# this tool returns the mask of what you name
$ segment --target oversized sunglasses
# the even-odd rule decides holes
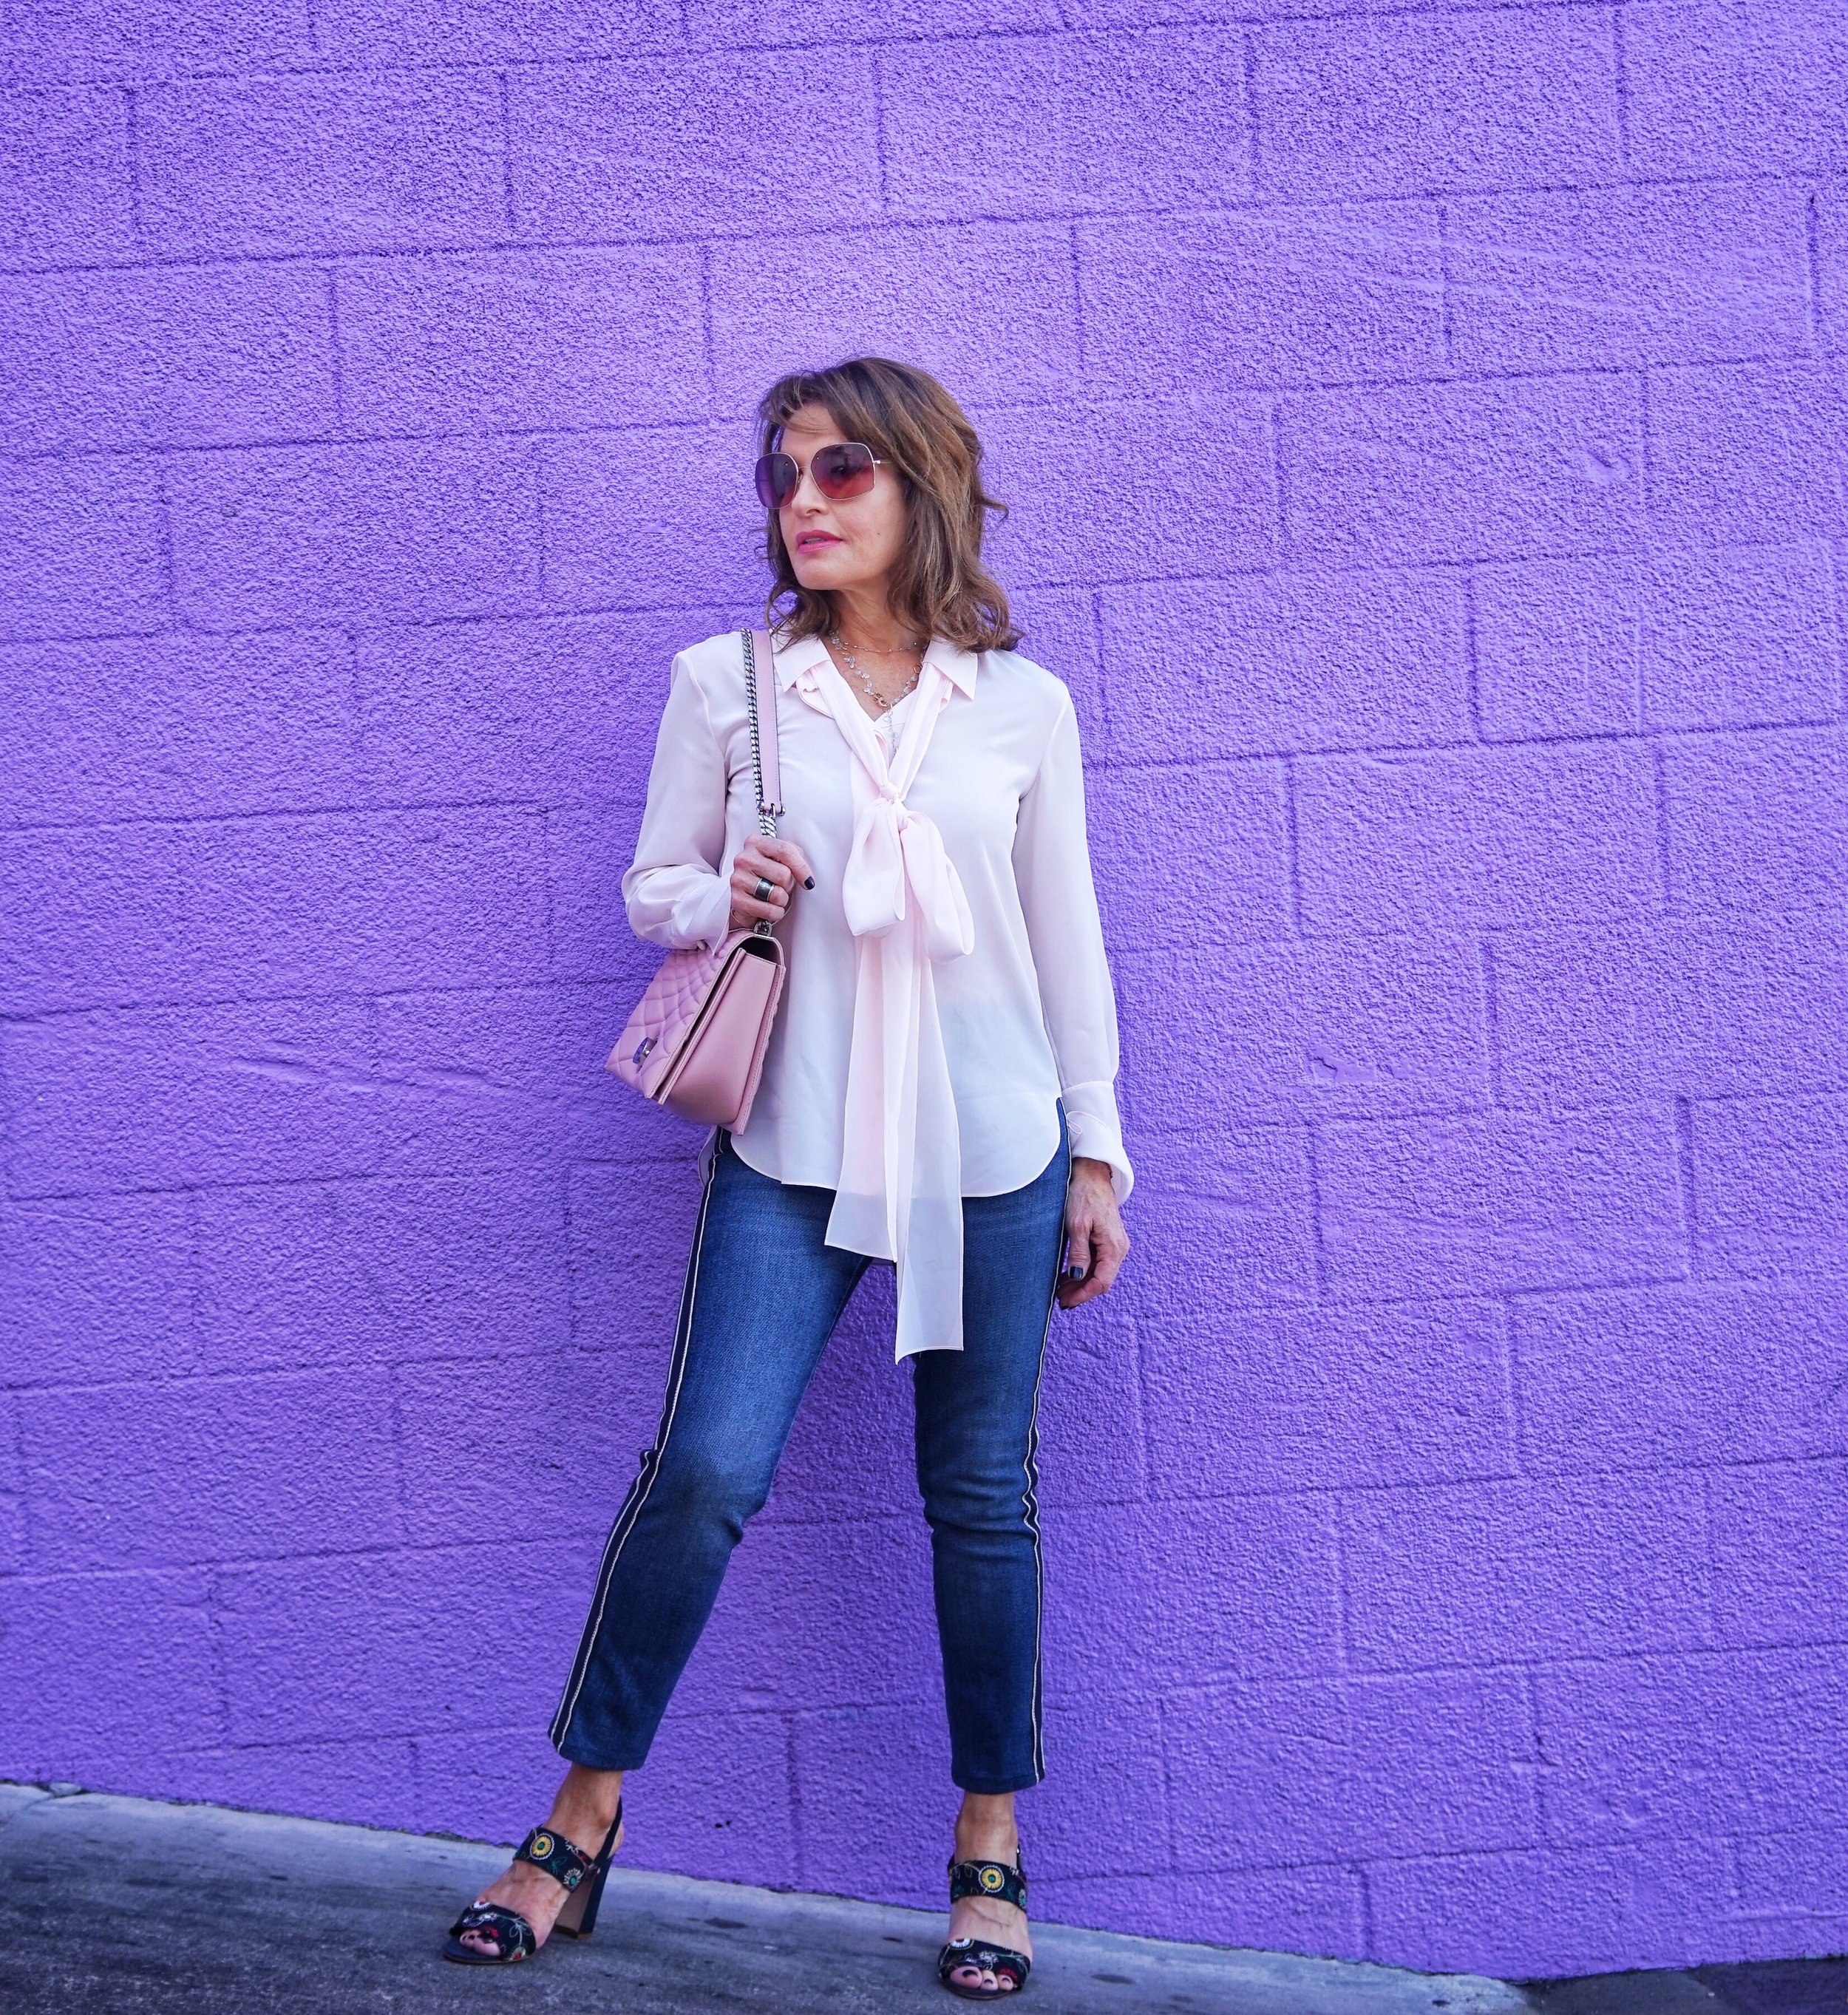
[[[829,500],[840,501],[864,495],[873,488],[875,468],[883,465],[866,444],[858,442],[833,442],[816,451],[808,466],[818,490]],[[795,494],[802,480],[802,466],[790,454],[778,451],[761,455],[755,466],[756,492],[767,510],[781,510]]]

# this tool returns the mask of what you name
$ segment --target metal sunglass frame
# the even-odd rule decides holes
[[[755,465],[754,477],[758,499],[767,510],[776,511],[786,507],[798,493],[804,476],[809,474],[815,461],[833,449],[842,447],[859,448],[867,454],[868,470],[886,465],[884,459],[874,455],[867,443],[844,440],[829,443],[814,451],[806,465],[782,448],[760,455]],[[796,472],[781,502],[775,502],[766,492],[775,487],[770,480],[771,465],[779,462],[788,463]],[[830,501],[849,501],[832,496],[818,476],[815,487]],[[865,494],[866,491],[855,491],[850,494]]]

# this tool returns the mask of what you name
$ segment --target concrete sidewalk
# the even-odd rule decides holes
[[[448,1966],[436,1954],[455,1911],[506,1863],[505,1848],[232,1811],[0,1783],[0,2009],[7,2015],[353,2015],[568,2009],[584,2015],[722,2015],[737,2010],[813,2015],[944,2015],[955,2004],[933,1979],[941,1915],[618,1869],[612,1876],[595,1938],[583,1945],[559,1940],[531,1963],[499,1972]],[[1025,2005],[1048,2015],[1820,2015],[1848,2008],[1848,1963],[1823,1961],[1599,1977],[1523,1988],[1491,1980],[1146,1940],[1041,1924]]]
[[[214,1808],[0,1785],[0,2007],[9,2015],[249,2015],[269,2010],[344,2015],[552,2009],[617,2014],[942,2015],[957,2005],[933,1978],[940,1915],[617,1869],[611,1877],[595,1938],[581,1945],[559,1940],[530,1963],[502,1971],[462,1970],[437,1958],[442,1932],[458,1908],[506,1863],[505,1848]],[[1508,2015],[1530,2008],[1525,1995],[1496,1981],[1113,1936],[1047,1925],[1035,1928],[1036,1963],[1025,2002],[1045,2015],[1121,2015],[1154,2010],[1191,2015]]]

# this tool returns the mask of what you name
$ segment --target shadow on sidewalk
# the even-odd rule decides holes
[[[563,1941],[505,1971],[453,1967],[437,1956],[446,1924],[506,1862],[505,1848],[239,1812],[0,1783],[0,2007],[9,2015],[434,2015],[505,2010],[609,2010],[609,2015],[946,2015],[953,2002],[933,1977],[943,1915],[618,1869],[612,1873],[595,1939],[581,1945]],[[1027,1999],[1045,2015],[1840,2015],[1848,2004],[1848,1963],[1826,1961],[1526,1984],[1143,1939],[1040,1924]]]

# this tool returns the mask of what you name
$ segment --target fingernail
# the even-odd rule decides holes
[[[805,889],[811,889],[814,888],[815,883],[814,878],[811,876],[805,878],[804,883]]]
[[[1066,1270],[1066,1277],[1069,1280],[1079,1280],[1084,1277],[1084,1269],[1081,1266],[1073,1265],[1067,1267]]]

